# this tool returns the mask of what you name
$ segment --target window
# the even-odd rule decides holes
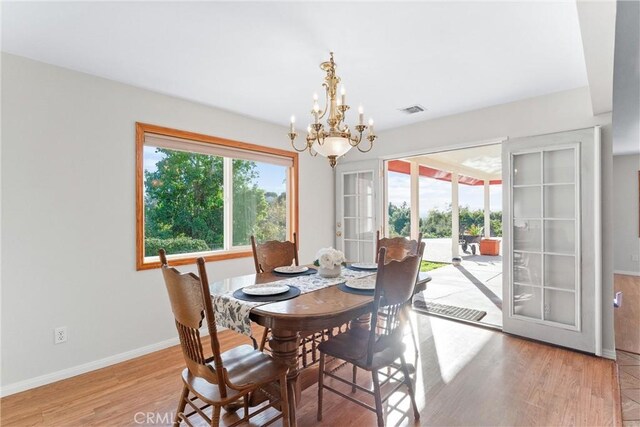
[[[250,236],[254,234],[259,241],[291,239],[297,225],[297,153],[138,123],[136,128],[137,150],[137,222],[137,270],[159,267],[158,249],[165,248],[172,265],[193,263],[197,257],[204,256],[208,261],[251,256]]]

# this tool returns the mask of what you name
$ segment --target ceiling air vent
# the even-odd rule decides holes
[[[407,114],[412,114],[419,113],[425,111],[425,108],[418,104],[403,108],[399,110]]]

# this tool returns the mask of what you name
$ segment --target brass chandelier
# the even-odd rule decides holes
[[[337,159],[347,153],[351,148],[355,147],[361,152],[367,152],[371,150],[377,137],[374,132],[373,120],[369,119],[368,125],[364,125],[364,115],[362,106],[359,107],[358,122],[355,126],[355,134],[352,134],[351,130],[345,122],[345,114],[351,108],[346,102],[346,92],[343,84],[339,98],[337,94],[337,87],[341,80],[335,73],[336,66],[333,56],[333,52],[330,52],[330,60],[321,63],[320,67],[326,74],[323,85],[326,94],[325,109],[321,111],[318,102],[318,95],[314,93],[312,113],[313,121],[307,128],[306,143],[302,148],[298,148],[295,143],[297,135],[295,128],[295,117],[291,116],[290,130],[288,134],[294,149],[299,152],[309,151],[312,156],[320,155],[327,157],[332,168],[336,165]],[[369,145],[365,150],[360,146],[363,139],[369,140]],[[327,129],[321,121],[326,116]],[[368,136],[363,138],[363,134],[368,129]]]

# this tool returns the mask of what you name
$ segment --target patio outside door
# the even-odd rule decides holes
[[[335,225],[336,239],[336,248],[344,252],[348,262],[375,262],[375,235],[379,227],[378,214],[381,202],[378,196],[380,183],[380,160],[367,161],[339,164],[336,168],[336,221]]]
[[[504,250],[503,328],[505,332],[597,354],[601,353],[600,222],[600,127],[511,140],[503,144]]]

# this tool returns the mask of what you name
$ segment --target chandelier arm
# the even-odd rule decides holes
[[[362,139],[362,133],[361,133],[357,136],[359,137],[353,137],[349,139],[349,143],[352,147],[356,147],[361,143]]]
[[[373,141],[370,141],[370,144],[368,149],[364,150],[361,148],[359,143],[356,147],[360,152],[365,153],[370,151],[373,147]]]
[[[329,91],[328,87],[326,83],[322,83],[325,88],[325,106],[324,110],[318,119],[320,120],[324,118],[328,110],[329,106]]]
[[[308,148],[308,144],[303,148],[301,149],[297,148],[295,144],[294,139],[291,139],[291,144],[295,151],[299,152],[303,152],[307,150]]]

